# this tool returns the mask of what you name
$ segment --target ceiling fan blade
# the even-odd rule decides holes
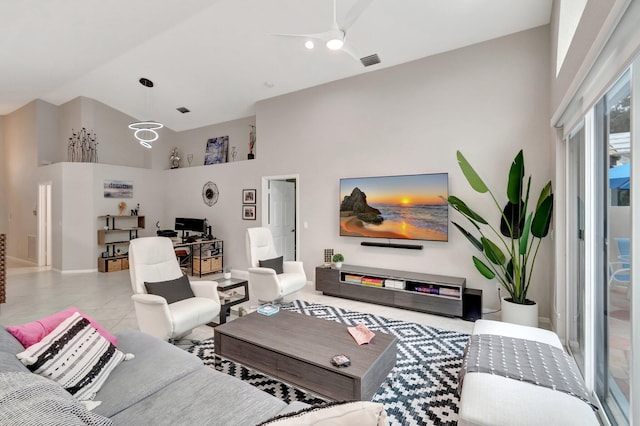
[[[340,50],[345,53],[352,57],[355,60],[360,63],[361,63],[359,54],[355,48],[349,44],[345,43]]]
[[[273,36],[286,37],[304,38],[309,39],[313,39],[325,42],[328,38],[327,33],[325,32],[323,33],[298,34],[278,33],[272,34]]]
[[[366,9],[374,0],[358,0],[353,6],[346,15],[340,28],[345,32],[352,26]]]

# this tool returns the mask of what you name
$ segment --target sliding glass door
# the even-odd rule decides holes
[[[617,424],[628,424],[629,415],[632,305],[631,300],[631,275],[632,263],[630,250],[632,234],[631,229],[632,214],[630,201],[631,177],[631,106],[630,71],[627,71],[606,94],[596,106],[596,151],[600,160],[597,164],[597,169],[601,168],[602,173],[596,173],[603,177],[596,192],[601,194],[597,216],[602,220],[598,225],[603,230],[601,250],[598,256],[602,262],[599,269],[603,272],[597,281],[595,294],[596,318],[595,336],[596,348],[596,393],[605,406],[609,418]]]
[[[568,276],[568,346],[588,384],[598,397],[611,424],[616,425],[630,425],[630,406],[633,352],[632,320],[633,316],[632,287],[633,258],[631,251],[633,239],[632,233],[633,204],[631,196],[633,139],[632,135],[633,105],[630,67],[588,112],[567,138],[568,167],[567,192],[571,201],[567,203],[569,271]]]
[[[572,257],[569,264],[574,265],[570,274],[569,289],[569,347],[583,375],[585,374],[585,252],[585,175],[584,171],[585,159],[585,124],[583,119],[572,132],[568,140],[569,148],[569,192],[572,196],[572,202],[568,204],[569,216],[569,238],[571,249],[567,251]]]

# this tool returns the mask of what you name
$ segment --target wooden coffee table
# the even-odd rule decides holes
[[[358,346],[347,330],[348,325],[283,310],[270,316],[253,313],[217,327],[214,332],[215,350],[216,354],[263,372],[271,376],[335,400],[370,400],[395,365],[397,341],[395,336],[375,331],[376,335],[369,344]],[[352,366],[339,368],[330,364],[331,357],[342,353],[350,357]]]

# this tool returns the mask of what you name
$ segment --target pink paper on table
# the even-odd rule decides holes
[[[352,336],[358,345],[368,344],[376,334],[368,329],[364,323],[360,323],[354,327],[348,327],[348,331]]]

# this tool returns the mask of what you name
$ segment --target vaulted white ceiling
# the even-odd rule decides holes
[[[358,49],[359,57],[377,53],[382,63],[367,68],[343,52],[331,52],[322,45],[307,51],[303,39],[277,37],[274,33],[315,33],[329,30],[332,20],[332,0],[1,0],[0,5],[0,115],[7,114],[37,98],[59,105],[79,96],[91,97],[138,119],[154,119],[177,131],[194,128],[252,115],[256,101],[411,61],[550,23],[551,0],[374,0],[347,33],[347,41]],[[338,23],[358,0],[337,0]],[[155,83],[155,88],[146,89],[138,83],[139,77],[147,77]],[[192,111],[183,115],[175,109],[185,106]]]

